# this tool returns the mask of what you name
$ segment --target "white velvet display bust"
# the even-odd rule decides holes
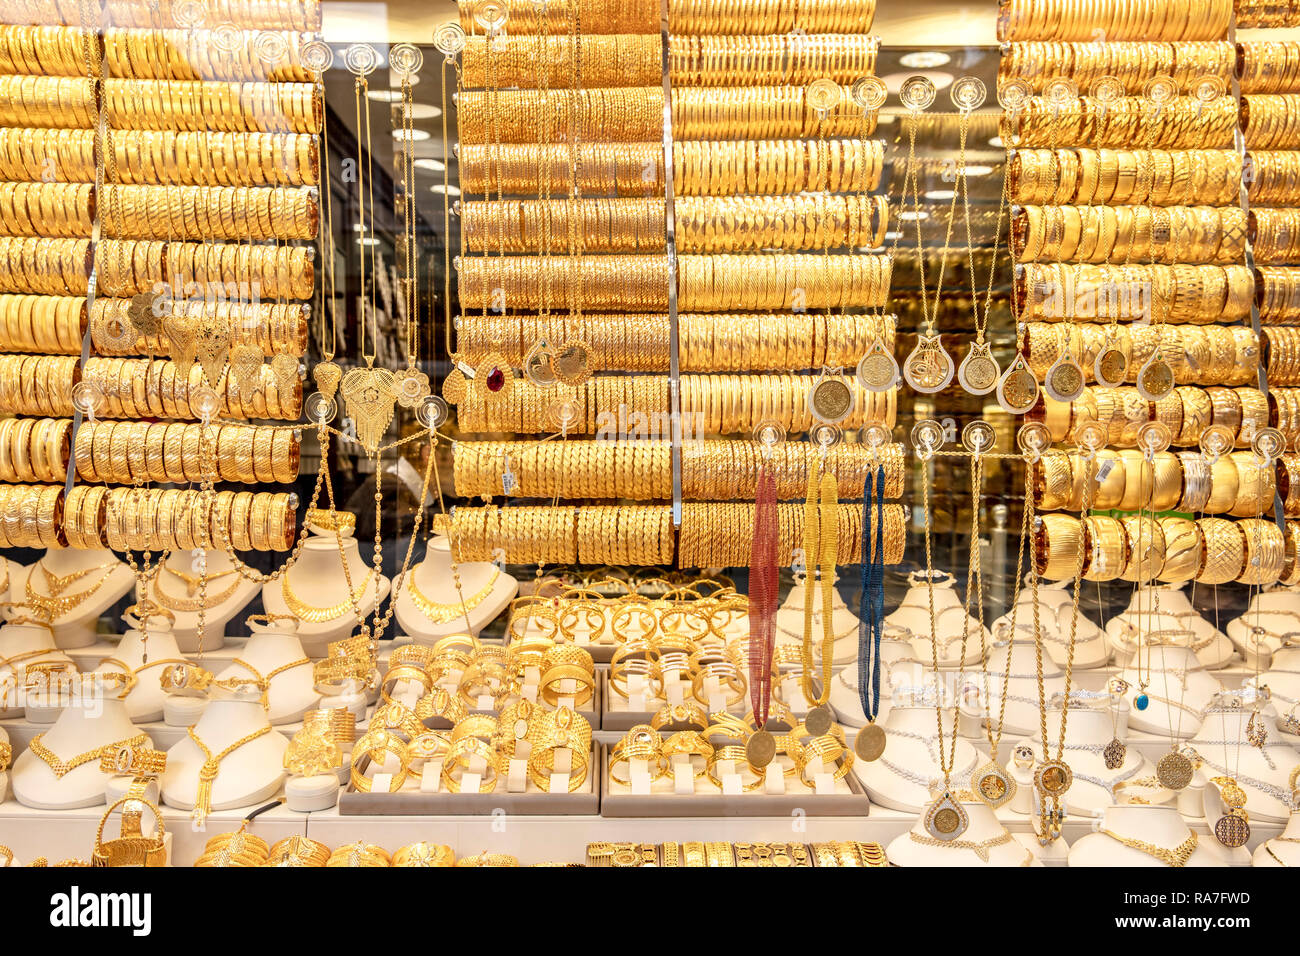
[[[1283,830],[1278,837],[1267,841],[1256,848],[1252,857],[1252,865],[1263,867],[1300,867],[1300,809],[1291,813]]]
[[[918,814],[929,804],[932,785],[941,784],[943,776],[938,763],[939,745],[934,705],[901,704],[896,700],[879,725],[886,731],[887,741],[883,755],[876,761],[855,761],[852,770],[867,791],[872,802],[896,810]],[[971,774],[986,757],[966,739],[957,739],[955,769],[951,776],[951,787],[969,788]],[[952,708],[944,708],[944,728],[950,733],[955,714]]]
[[[1195,733],[1200,725],[1200,713],[1214,695],[1223,690],[1220,681],[1205,671],[1194,651],[1184,646],[1156,645],[1142,650],[1141,676],[1149,678],[1146,690],[1148,705],[1145,710],[1137,708],[1135,701],[1142,691],[1138,668],[1130,663],[1118,675],[1129,684],[1127,695],[1130,706],[1129,727],[1143,732],[1185,739]]]
[[[1007,839],[1008,832],[990,808],[981,801],[961,803],[968,816],[968,827],[954,842],[960,844],[976,844],[979,851],[966,845],[935,845],[929,841],[918,842],[907,832],[889,842],[886,853],[890,863],[904,867],[1011,867],[1036,865],[1033,853],[1013,837]],[[910,832],[925,838],[929,837],[922,820],[918,819]]]
[[[278,793],[284,778],[283,757],[288,745],[287,737],[272,730],[234,750],[221,761],[211,789],[210,810],[250,806],[269,799]],[[213,696],[193,730],[215,756],[241,738],[269,724],[268,715],[259,700]],[[187,810],[193,809],[197,798],[200,771],[207,757],[188,734],[168,750],[166,769],[161,779],[162,798],[167,805]]]
[[[68,663],[72,659],[55,645],[52,630],[38,623],[6,623],[0,626],[0,659],[9,662],[0,666],[0,718],[21,717],[24,711],[24,702],[21,690],[25,682],[26,669],[29,665],[44,662]],[[28,614],[27,610],[20,608],[12,611],[8,616],[15,618]]]
[[[1292,809],[1288,804],[1287,778],[1300,762],[1295,749],[1277,735],[1272,718],[1262,713],[1256,718],[1263,721],[1267,734],[1264,747],[1258,748],[1247,742],[1246,730],[1250,717],[1249,710],[1220,711],[1213,706],[1190,743],[1203,762],[1201,771],[1207,779],[1219,776],[1234,776],[1247,798],[1245,808],[1251,821],[1280,822],[1287,819]],[[1252,784],[1252,780],[1268,785],[1268,791]]]
[[[28,749],[15,759],[12,775],[13,794],[24,805],[44,810],[61,810],[93,806],[104,803],[106,774],[101,771],[99,759],[92,759],[59,777],[46,762]],[[42,738],[42,745],[62,760],[69,760],[92,749],[132,738],[141,732],[130,720],[124,701],[113,697],[79,699],[64,707],[59,717]]]
[[[161,685],[161,678],[170,664],[188,663],[181,651],[174,635],[163,618],[151,617],[144,623],[129,615],[124,615],[124,620],[132,625],[124,634],[111,656],[132,670],[138,680],[124,699],[129,716],[135,722],[146,722],[162,720],[166,696]],[[101,673],[119,671],[120,667],[111,660],[102,663],[96,670]]]
[[[172,630],[179,648],[186,653],[199,652],[198,609],[186,609],[200,597],[194,580],[197,574],[196,559],[190,552],[173,552],[146,588],[137,587],[137,596],[161,605],[175,615]],[[258,595],[261,585],[238,574],[233,563],[223,550],[208,549],[205,554],[207,572],[206,597],[208,604],[203,616],[202,650],[210,650],[224,646],[226,626]]]
[[[1106,808],[1099,826],[1127,839],[1142,841],[1172,851],[1187,839],[1191,831],[1176,807],[1168,805],[1123,804]],[[1074,842],[1070,849],[1068,862],[1071,867],[1166,867],[1166,863],[1140,849],[1131,847],[1101,832],[1084,835]],[[1229,864],[1228,852],[1211,837],[1201,836],[1186,865],[1191,867],[1224,866]]]
[[[430,644],[449,634],[469,632],[476,635],[502,612],[519,590],[518,581],[489,562],[456,563],[461,586],[458,591],[453,573],[450,541],[446,536],[436,535],[430,540],[425,558],[411,569],[395,599],[395,617],[402,630],[417,643]],[[440,606],[447,619],[434,620],[421,606],[421,597],[428,603]]]
[[[323,532],[314,527],[296,562],[285,574],[289,589],[298,600],[313,608],[340,608],[337,614],[321,622],[299,621],[297,634],[308,656],[314,658],[325,657],[329,643],[346,638],[355,630],[358,622],[353,602],[348,599],[349,589],[343,565],[346,561],[354,593],[360,589],[356,604],[363,615],[368,615],[389,594],[390,582],[386,576],[373,574],[361,555],[358,543],[349,533],[342,536],[342,552],[333,531]],[[261,591],[266,612],[275,615],[293,615],[284,598],[282,579],[265,583]]]
[[[305,712],[319,706],[322,695],[315,689],[312,666],[297,635],[297,627],[294,621],[281,619],[265,623],[250,618],[249,627],[251,634],[235,661],[217,674],[217,678],[234,678],[257,675],[265,678],[279,670],[269,681],[267,692],[267,707],[270,721],[274,726],[299,720]]]
[[[905,629],[909,632],[917,658],[925,662],[932,661],[932,631],[930,615],[930,601],[932,592],[934,611],[933,631],[938,634],[938,662],[941,667],[954,667],[963,662],[970,664],[980,659],[980,626],[973,616],[966,613],[964,603],[955,589],[953,577],[945,572],[935,571],[932,588],[925,583],[925,572],[916,572],[909,576],[910,586],[898,608],[885,616],[885,623]],[[964,659],[959,649],[963,632],[968,635]],[[984,636],[987,641],[991,636],[985,627]]]
[[[802,579],[794,583],[774,616],[777,645],[802,646],[805,621],[805,604],[807,588]],[[833,588],[831,627],[834,638],[832,661],[833,665],[844,665],[856,660],[859,620],[846,604],[837,589]],[[813,654],[815,662],[821,661],[823,601],[819,577],[813,584]]]
[[[134,574],[129,565],[119,560],[113,552],[103,549],[78,549],[51,547],[35,565],[20,572],[15,570],[11,578],[10,592],[20,601],[27,600],[31,594],[41,597],[73,597],[93,588],[90,594],[51,621],[56,645],[62,648],[77,648],[91,645],[98,640],[97,623],[105,611],[130,591],[135,581]],[[61,595],[52,595],[46,570],[57,577],[66,577],[81,571],[90,572],[67,586]]]
[[[1272,656],[1287,644],[1300,644],[1300,587],[1277,587],[1255,595],[1242,615],[1228,622],[1223,630],[1241,654],[1247,667],[1265,669],[1270,668]]]
[[[1227,666],[1235,656],[1235,649],[1231,640],[1196,612],[1180,585],[1168,585],[1136,589],[1128,607],[1106,623],[1106,633],[1114,648],[1118,662],[1127,664],[1134,652],[1135,636],[1164,631],[1190,631],[1187,642],[1194,650],[1201,664],[1211,670]]]
[[[1044,650],[1058,666],[1064,666],[1068,659],[1071,624],[1074,613],[1072,595],[1068,588],[1068,582],[1041,581],[1038,588],[1039,625],[1044,639]],[[1104,631],[1081,611],[1075,624],[1075,644],[1073,664],[1074,669],[1088,669],[1104,666],[1110,659],[1112,651]],[[1033,640],[1034,609],[1033,590],[1028,584],[1021,588],[1016,600],[1015,627],[1022,638]],[[991,629],[996,638],[1002,636],[1000,632],[1011,626],[1011,610],[993,621]]]

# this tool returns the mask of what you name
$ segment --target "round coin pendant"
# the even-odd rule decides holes
[[[1050,397],[1059,402],[1068,403],[1077,399],[1083,392],[1085,383],[1083,369],[1067,352],[1060,357],[1049,369],[1045,377],[1044,389]]]
[[[1229,848],[1236,848],[1244,846],[1250,838],[1250,827],[1244,811],[1235,808],[1230,810],[1216,822],[1214,829],[1215,836],[1222,845]]]
[[[763,768],[769,765],[775,757],[776,751],[775,737],[768,731],[763,728],[754,732],[746,742],[746,755],[749,763],[756,768]]]
[[[1038,789],[1050,797],[1059,797],[1067,791],[1072,783],[1072,771],[1063,761],[1046,761],[1039,766],[1035,774],[1035,784]]]
[[[963,390],[972,395],[984,395],[996,388],[1001,371],[987,344],[973,343],[957,369],[957,379]]]
[[[1126,758],[1126,747],[1118,738],[1114,738],[1103,748],[1103,757],[1106,768],[1112,770],[1117,770],[1122,766]]]
[[[959,838],[969,826],[969,818],[965,810],[952,796],[950,792],[945,791],[941,797],[930,805],[924,817],[923,824],[926,830],[934,839],[946,842]]]
[[[972,776],[972,788],[978,797],[992,809],[996,809],[1006,803],[1015,795],[1017,788],[1015,781],[1005,770],[994,761],[990,761],[975,771]]]
[[[1097,356],[1094,362],[1094,375],[1098,385],[1106,387],[1117,387],[1122,385],[1127,374],[1129,361],[1122,351],[1114,346],[1106,346]]]
[[[804,727],[810,736],[822,736],[829,733],[833,725],[833,719],[829,708],[822,706],[816,706],[809,710],[804,719]]]
[[[1037,402],[1039,394],[1039,386],[1036,378],[1022,355],[1018,354],[1000,380],[997,389],[997,398],[1001,407],[1011,414],[1022,415],[1031,410]]]
[[[1136,382],[1138,392],[1146,401],[1157,402],[1163,400],[1173,390],[1175,382],[1172,368],[1160,355],[1158,349],[1139,371]]]
[[[900,376],[899,366],[891,351],[885,348],[883,341],[878,338],[873,340],[871,346],[856,367],[856,377],[863,388],[873,392],[887,391],[896,385]]]
[[[579,385],[590,377],[590,351],[584,342],[566,342],[553,353],[553,363],[556,375],[562,383],[573,386]]]
[[[885,749],[887,742],[887,736],[882,728],[874,723],[868,723],[859,730],[855,740],[854,749],[855,753],[859,759],[870,762],[879,759]]]
[[[952,380],[955,370],[954,364],[951,358],[943,348],[939,334],[928,336],[923,334],[918,336],[918,343],[903,363],[903,375],[908,384],[913,390],[925,394],[937,393],[945,388]]]
[[[1191,781],[1194,769],[1190,759],[1176,751],[1171,751],[1163,756],[1157,764],[1157,778],[1162,786],[1170,790],[1178,791],[1184,789]]]
[[[847,383],[839,378],[823,377],[811,386],[808,396],[808,406],[813,416],[817,421],[830,424],[838,423],[848,416],[853,407],[853,392]]]

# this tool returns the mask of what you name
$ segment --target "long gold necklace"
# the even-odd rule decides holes
[[[155,574],[153,581],[153,590],[158,601],[161,605],[172,611],[187,612],[197,611],[201,608],[210,609],[218,606],[233,596],[239,585],[239,579],[234,580],[227,589],[214,596],[205,592],[203,597],[197,599],[193,597],[200,587],[201,576],[175,570],[164,565],[162,569],[186,582],[188,598],[181,598],[169,595],[163,591],[159,575]],[[209,584],[214,580],[237,573],[234,568],[206,577]]]
[[[29,575],[25,590],[27,603],[35,608],[48,612],[51,619],[63,616],[92,596],[105,582],[117,566],[117,562],[113,561],[62,576],[56,575],[49,571],[42,562],[38,562],[37,569],[41,571],[49,593],[44,595],[35,590],[34,575]],[[63,596],[63,591],[72,584],[97,570],[104,570],[103,574],[90,587],[71,595]]]
[[[838,482],[829,470],[822,471],[819,482],[816,465],[810,465],[805,504],[804,546],[805,556],[804,630],[801,647],[803,695],[811,708],[805,718],[805,726],[815,737],[829,732],[833,722],[830,711],[826,704],[829,699],[834,648],[833,608],[835,568],[838,548]],[[820,692],[814,695],[812,685],[814,662],[812,657],[813,623],[813,588],[815,572],[819,569],[822,599],[821,683]]]
[[[323,623],[340,617],[351,607],[358,602],[366,590],[374,574],[374,570],[370,568],[357,589],[351,591],[349,597],[334,605],[326,607],[318,607],[305,603],[294,593],[287,575],[281,578],[281,595],[288,609],[299,619],[308,623]]]
[[[56,778],[61,778],[76,768],[99,758],[103,753],[126,747],[136,748],[151,745],[148,736],[143,733],[91,749],[66,760],[61,759],[42,744],[42,740],[45,734],[34,735],[28,747],[33,753],[50,767]]]
[[[199,783],[192,818],[196,826],[202,826],[210,809],[212,786],[217,776],[221,761],[242,746],[266,734],[271,730],[271,726],[267,724],[233,742],[214,756],[211,750],[197,735],[193,726],[187,728],[187,734],[204,754],[205,761],[199,772]]]
[[[1108,829],[1101,829],[1099,832],[1128,847],[1144,853],[1172,867],[1184,867],[1198,846],[1198,837],[1196,831],[1190,831],[1186,840],[1176,847],[1169,849],[1147,842],[1122,836]]]
[[[420,613],[434,623],[443,625],[482,603],[492,591],[501,571],[494,567],[493,573],[480,591],[453,604],[446,604],[432,600],[419,589],[414,572],[408,576],[408,588],[412,601]]]

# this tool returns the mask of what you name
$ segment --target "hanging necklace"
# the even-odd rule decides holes
[[[209,610],[218,606],[233,596],[240,584],[238,577],[223,591],[215,595],[206,595],[206,585],[204,597],[199,599],[193,598],[203,583],[204,575],[194,575],[177,570],[164,564],[159,567],[186,583],[187,597],[183,598],[168,595],[162,588],[161,575],[156,573],[152,579],[153,591],[160,605],[169,610],[179,612],[192,612],[204,608]],[[237,573],[234,568],[206,576],[207,583]]]
[[[755,493],[755,512],[750,556],[748,665],[750,701],[757,729],[746,742],[746,752],[750,763],[757,768],[766,767],[775,758],[776,746],[775,738],[766,728],[771,700],[772,662],[775,646],[774,614],[777,606],[779,585],[777,568],[778,520],[775,477],[769,461],[779,436],[778,425],[767,423],[759,426],[761,457]]]
[[[926,578],[930,632],[932,675],[935,685],[935,707],[938,748],[938,764],[943,776],[943,793],[926,808],[923,820],[924,827],[934,839],[949,842],[961,836],[970,827],[968,814],[951,792],[951,778],[954,770],[958,735],[959,713],[954,711],[950,736],[945,733],[943,718],[944,700],[939,685],[938,646],[936,636],[937,621],[934,606],[934,577],[932,547],[929,465],[930,460],[943,444],[943,426],[932,420],[917,423],[912,432],[913,446],[926,471],[922,484]],[[969,629],[967,625],[962,632],[956,687],[962,689]]]
[[[403,229],[402,242],[404,272],[403,295],[405,318],[405,344],[407,364],[394,378],[394,388],[398,404],[407,409],[415,410],[430,393],[429,376],[418,367],[419,331],[418,263],[417,258],[415,191],[414,118],[413,85],[423,64],[423,54],[419,48],[409,43],[398,43],[389,50],[389,66],[400,77],[402,112],[402,138],[401,161]]]
[[[1059,336],[1060,348],[1059,355],[1044,375],[1044,389],[1051,398],[1058,402],[1071,403],[1083,394],[1085,384],[1084,371],[1073,355],[1075,338],[1074,311],[1072,308],[1065,318],[1064,334]],[[1043,91],[1043,100],[1053,115],[1048,156],[1049,182],[1060,179],[1061,166],[1056,145],[1058,131],[1061,126],[1060,113],[1067,108],[1079,109],[1080,103],[1077,86],[1071,79],[1059,77],[1046,82]],[[1044,228],[1044,246],[1060,249],[1064,236],[1063,218],[1066,212],[1074,212],[1073,208],[1057,206],[1040,207],[1043,216]],[[1066,259],[1075,254],[1075,250],[1068,250],[1061,257]]]
[[[924,394],[932,394],[943,390],[951,380],[955,371],[954,363],[942,346],[940,334],[935,330],[935,314],[938,310],[955,216],[956,194],[954,189],[950,202],[944,241],[940,255],[933,304],[926,289],[925,256],[918,164],[913,164],[908,171],[910,183],[905,183],[904,200],[909,186],[913,199],[913,212],[916,228],[918,270],[923,331],[919,332],[916,346],[903,362],[903,375],[911,389]],[[935,85],[925,76],[913,76],[904,81],[899,94],[901,102],[909,111],[909,143],[914,141],[921,113],[933,104],[936,93]],[[962,110],[960,124],[960,149],[959,164],[964,164],[969,111]]]
[[[238,739],[214,756],[210,749],[198,736],[193,725],[187,728],[187,733],[190,738],[200,749],[205,759],[199,771],[195,805],[192,812],[192,818],[196,827],[202,827],[211,808],[211,792],[222,761],[237,749],[270,732],[271,724],[267,724]]]
[[[408,575],[407,585],[412,601],[421,614],[434,624],[445,624],[482,603],[491,593],[500,575],[500,570],[494,566],[489,579],[481,589],[471,596],[462,598],[454,603],[443,603],[432,600],[419,588],[413,571]]]
[[[833,626],[835,566],[838,548],[838,483],[833,473],[824,467],[828,445],[822,442],[820,460],[822,469],[819,481],[817,464],[810,462],[804,513],[804,552],[805,556],[804,629],[801,647],[802,672],[801,687],[810,709],[804,720],[805,726],[813,736],[820,736],[832,730],[833,718],[826,704],[830,696],[835,634]],[[819,693],[814,694],[812,684],[814,671],[813,650],[814,611],[812,593],[819,572],[822,601],[821,682]]]
[[[891,348],[886,345],[886,318],[883,304],[871,311],[878,324],[868,347],[856,367],[856,378],[863,388],[873,392],[884,392],[895,388],[900,378],[900,368]],[[863,112],[862,138],[864,142],[873,126],[869,118],[887,101],[888,89],[884,81],[875,76],[867,76],[856,80],[851,89],[851,96]],[[900,207],[906,203],[906,185],[910,180],[911,170],[915,160],[915,130],[909,136],[909,152],[902,176],[903,189],[900,200]],[[886,252],[886,273],[892,275],[898,245],[904,231],[900,228],[894,231],[894,237]],[[889,214],[887,193],[885,214],[888,219]]]
[[[862,760],[872,761],[880,758],[887,744],[887,734],[876,723],[880,708],[881,658],[881,643],[883,635],[883,577],[884,571],[883,548],[883,509],[885,470],[883,463],[878,463],[868,474],[863,491],[863,519],[857,679],[857,692],[867,723],[858,731],[854,746],[856,755]],[[875,459],[879,462],[879,448],[888,438],[881,426],[870,426],[867,439]]]

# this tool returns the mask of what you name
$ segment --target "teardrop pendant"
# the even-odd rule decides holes
[[[923,822],[925,829],[934,839],[946,842],[957,839],[969,828],[969,817],[964,808],[955,800],[950,792],[945,790],[943,794],[927,808]]]
[[[899,365],[891,351],[885,347],[884,342],[879,338],[875,338],[865,355],[860,360],[856,368],[856,377],[863,388],[873,392],[882,392],[890,390],[897,385],[900,375]]]
[[[1167,397],[1173,389],[1175,384],[1173,369],[1161,356],[1159,347],[1157,348],[1149,359],[1140,369],[1136,379],[1136,386],[1139,393],[1147,401],[1158,402]]]
[[[1001,370],[991,352],[990,346],[985,343],[977,342],[972,344],[957,370],[957,378],[963,390],[972,395],[984,395],[996,388],[1000,377]]]
[[[1129,360],[1122,350],[1112,344],[1108,345],[1100,351],[1094,361],[1094,376],[1098,385],[1105,387],[1117,387],[1123,384],[1127,373]]]
[[[932,394],[943,390],[952,380],[955,370],[954,363],[942,346],[940,334],[930,335],[919,334],[917,344],[903,364],[903,375],[911,389],[924,394]]]
[[[1036,378],[1022,354],[1018,354],[1000,380],[997,389],[997,399],[1002,408],[1012,414],[1021,415],[1031,410],[1037,402],[1039,393],[1039,386]]]

